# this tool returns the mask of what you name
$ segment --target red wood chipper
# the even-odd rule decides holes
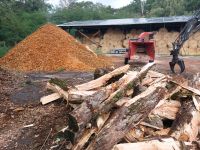
[[[149,56],[149,62],[153,62],[155,58],[155,43],[153,39],[153,34],[155,33],[151,32],[145,32],[141,33],[138,37],[139,38],[133,39],[129,39],[129,47],[126,52],[125,55],[125,59],[124,63],[127,64],[128,64],[129,60],[131,60],[135,58],[136,54],[141,55],[141,54],[144,55],[144,54]]]

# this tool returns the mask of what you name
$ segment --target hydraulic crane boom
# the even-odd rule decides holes
[[[179,35],[175,41],[175,42],[172,43],[173,47],[173,50],[172,50],[170,55],[174,56],[172,57],[172,61],[170,62],[169,63],[170,67],[172,72],[175,73],[174,68],[176,64],[178,64],[181,70],[180,73],[182,73],[185,69],[185,65],[183,60],[178,57],[180,50],[182,47],[185,41],[187,41],[191,35],[195,33],[199,30],[200,30],[200,10],[199,10],[194,13],[195,14],[191,17],[192,18],[188,20],[185,26],[181,31]]]

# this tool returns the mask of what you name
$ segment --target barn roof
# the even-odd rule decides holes
[[[131,25],[149,24],[155,24],[172,23],[183,23],[187,22],[190,17],[191,16],[173,16],[171,17],[163,17],[145,18],[134,18],[118,19],[114,19],[100,20],[96,20],[78,21],[74,21],[61,24],[60,24],[57,26],[64,27],[87,27],[104,26],[117,26],[122,25],[120,26]]]

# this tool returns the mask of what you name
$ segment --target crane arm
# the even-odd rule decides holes
[[[172,43],[173,47],[173,50],[172,50],[170,55],[173,55],[172,60],[169,64],[172,72],[175,73],[174,68],[176,64],[178,64],[181,70],[181,74],[185,69],[184,61],[178,57],[180,50],[185,42],[188,40],[191,35],[195,33],[199,30],[200,30],[200,10],[199,10],[195,12],[193,16],[189,19],[184,27],[181,31],[179,35],[176,40]]]

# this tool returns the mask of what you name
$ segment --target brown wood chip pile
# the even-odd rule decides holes
[[[108,60],[100,58],[90,51],[83,45],[77,41],[74,37],[70,35],[66,32],[58,27],[52,24],[46,24],[33,33],[22,41],[9,51],[9,53],[0,60],[0,65],[6,68],[11,70],[28,71],[56,71],[62,69],[68,70],[83,71],[88,71],[96,69],[94,68],[104,67],[110,65],[110,61],[109,63]]]

